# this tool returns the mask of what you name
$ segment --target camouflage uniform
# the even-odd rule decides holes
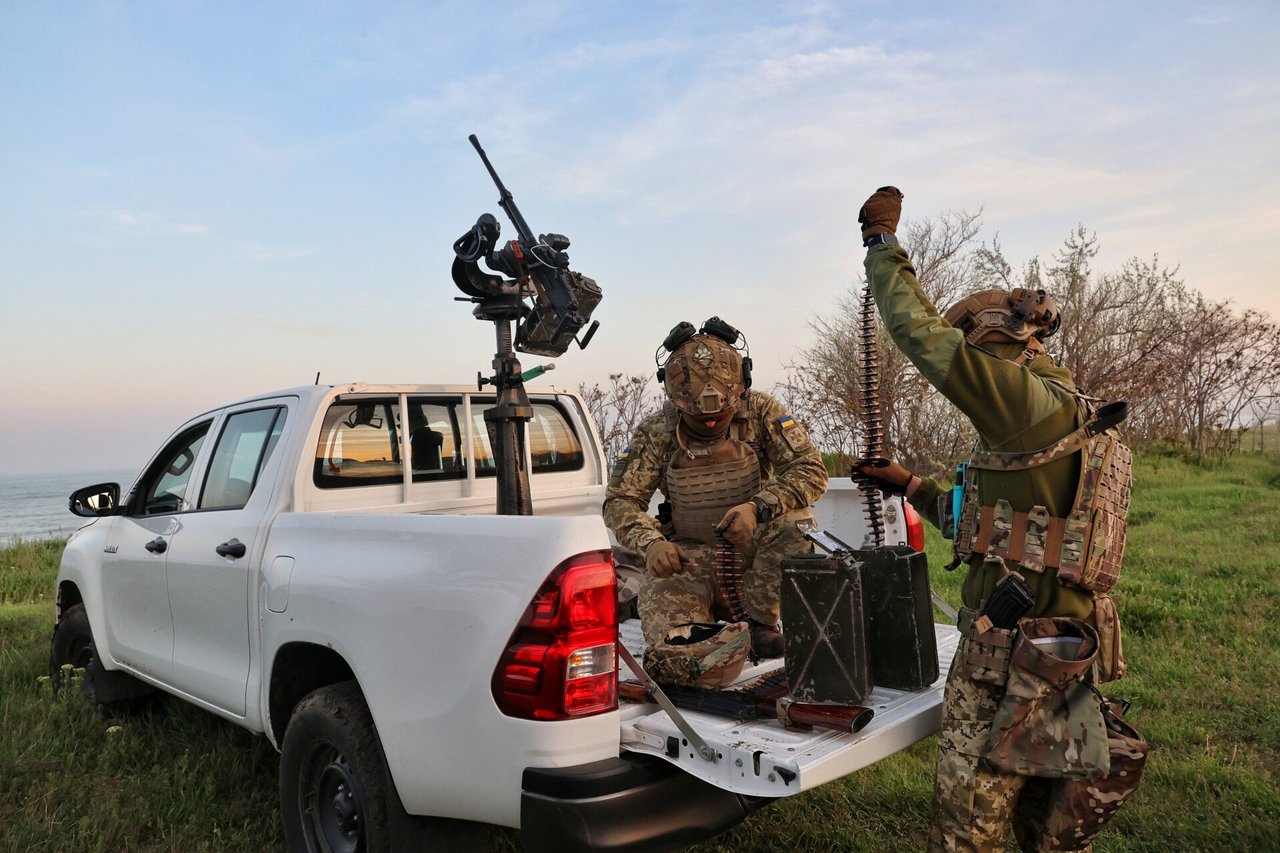
[[[715,622],[718,615],[725,615],[712,568],[712,546],[692,539],[667,535],[647,509],[655,492],[666,492],[666,475],[674,455],[682,452],[674,436],[680,413],[668,402],[661,411],[645,419],[636,430],[627,449],[614,464],[603,508],[604,519],[622,545],[644,554],[655,541],[671,537],[697,565],[666,578],[645,577],[640,593],[639,611],[647,643],[655,644],[672,625],[688,622]],[[756,453],[763,482],[756,496],[769,505],[774,517],[758,526],[752,542],[744,549],[744,602],[749,618],[766,625],[776,625],[779,615],[780,563],[784,557],[812,550],[797,528],[797,522],[813,522],[811,506],[827,489],[827,474],[819,452],[802,428],[775,399],[762,392],[752,391],[738,408],[728,434],[746,443]]]
[[[941,316],[920,287],[905,250],[886,243],[870,248],[866,260],[867,278],[888,333],[926,379],[969,418],[979,435],[979,450],[1003,453],[1029,453],[1045,448],[1076,430],[1083,418],[1070,373],[1041,354],[1020,365],[1011,360],[1024,348],[1019,344],[972,345]],[[931,850],[1003,850],[1009,824],[1025,849],[1088,849],[1088,839],[1073,846],[1045,822],[1045,791],[1061,781],[997,770],[988,759],[997,711],[1006,694],[1014,633],[995,629],[977,636],[970,630],[961,641],[946,684],[929,844]],[[977,483],[981,505],[1007,505],[1011,512],[1027,513],[1042,506],[1049,516],[1065,517],[1071,510],[1080,473],[1080,454],[1069,454],[1038,467],[1014,471],[984,470]],[[1111,600],[1100,598],[1099,619],[1094,619],[1095,602],[1092,592],[1060,583],[1056,567],[1037,565],[1033,550],[1020,568],[1036,598],[1028,617],[1065,617],[1097,623],[1105,653],[1119,639]],[[1004,560],[972,554],[961,593],[965,607],[976,611],[1007,572]],[[938,499],[945,489],[925,478],[910,497],[911,504],[938,525]]]

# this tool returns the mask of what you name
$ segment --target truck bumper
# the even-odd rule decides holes
[[[729,829],[772,799],[745,797],[721,789],[686,774],[666,762],[648,756],[628,755],[568,768],[527,768],[523,773],[521,812],[521,837],[523,849],[533,853],[575,851],[655,851],[680,849]]]

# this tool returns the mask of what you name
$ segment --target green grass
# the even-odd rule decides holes
[[[1126,569],[1117,593],[1131,673],[1111,690],[1135,703],[1128,717],[1152,744],[1144,784],[1096,844],[1097,851],[1279,849],[1280,816],[1280,554],[1280,456],[1241,455],[1208,470],[1191,467],[1176,458],[1145,456],[1138,460]],[[61,542],[18,542],[0,552],[0,850],[283,850],[275,788],[278,757],[264,739],[178,701],[165,702],[158,712],[113,724],[100,719],[71,691],[56,699],[44,682],[52,617],[51,596]],[[924,849],[935,747],[933,738],[848,778],[770,805],[730,832],[695,851],[887,851]],[[929,554],[935,588],[953,603],[958,602],[960,573],[943,573],[950,545],[929,531]],[[515,833],[496,829],[491,835],[494,849],[516,849]]]

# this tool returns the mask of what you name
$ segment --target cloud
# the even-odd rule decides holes
[[[118,233],[124,233],[134,237],[175,236],[179,237],[206,236],[211,233],[209,226],[195,223],[170,221],[157,214],[120,209],[89,211],[88,216],[112,228]]]

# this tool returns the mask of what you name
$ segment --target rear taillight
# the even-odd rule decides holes
[[[925,551],[925,539],[924,522],[922,517],[909,502],[904,499],[903,504],[907,530],[907,543],[913,550],[921,552]]]
[[[617,707],[616,647],[617,635],[616,584],[611,552],[605,551],[583,553],[565,561],[548,576],[522,616],[499,662],[492,679],[492,692],[499,709],[508,716],[544,720],[568,719],[613,710]]]

